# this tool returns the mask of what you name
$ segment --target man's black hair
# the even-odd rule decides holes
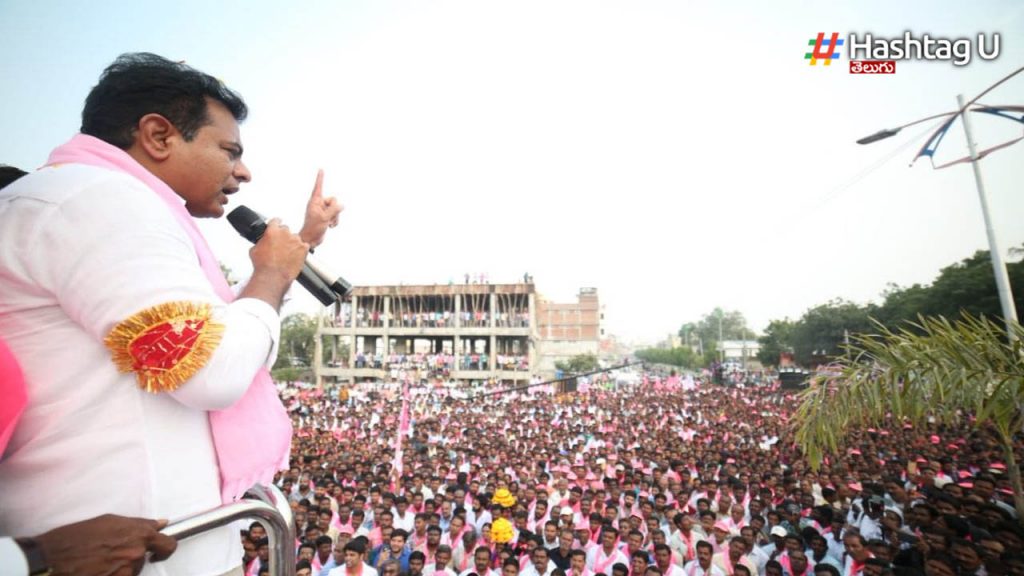
[[[815,574],[826,573],[830,576],[840,576],[839,570],[835,566],[828,564],[822,562],[815,565],[814,570]]]
[[[186,140],[191,141],[201,127],[210,123],[207,108],[207,98],[222,103],[237,121],[241,122],[247,117],[248,109],[242,98],[216,78],[180,62],[175,62],[151,53],[127,53],[120,56],[104,70],[97,84],[90,92],[83,107],[81,133],[95,137],[121,149],[131,148],[139,120],[147,114],[156,113],[170,121]]]
[[[350,551],[360,555],[365,554],[367,548],[365,543],[358,539],[353,540],[345,544],[344,549],[345,553]]]

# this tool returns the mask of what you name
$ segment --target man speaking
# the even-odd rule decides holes
[[[281,299],[301,269],[307,253],[337,221],[340,204],[321,195],[319,176],[299,235],[273,220],[250,253],[254,272],[235,294],[192,217],[221,217],[230,197],[252,176],[242,160],[243,147],[238,125],[248,113],[244,101],[212,76],[152,54],[126,54],[106,69],[84,103],[81,133],[52,152],[46,166],[0,191],[0,333],[24,371],[28,402],[0,463],[0,535],[27,536],[104,514],[175,520],[234,500],[255,482],[269,483],[275,471],[287,465],[291,427],[267,372],[276,357]],[[167,561],[145,565],[143,574],[216,575],[239,572],[242,552],[238,534],[226,527],[184,541]],[[32,552],[35,563],[46,563],[46,548]],[[130,573],[136,568],[122,567],[112,566],[109,573]]]

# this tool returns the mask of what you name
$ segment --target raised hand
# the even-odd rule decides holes
[[[328,228],[332,228],[336,226],[343,207],[334,197],[324,197],[322,192],[323,170],[319,170],[311,196],[307,204],[304,223],[299,234],[303,241],[313,247],[320,245]]]

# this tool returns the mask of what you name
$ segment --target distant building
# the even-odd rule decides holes
[[[754,360],[760,349],[760,345],[758,341],[754,340],[724,340],[720,343],[719,350],[726,362],[733,361]]]
[[[318,383],[328,379],[350,382],[402,378],[523,383],[537,377],[552,377],[555,371],[554,364],[580,354],[599,354],[604,333],[603,315],[596,288],[582,288],[575,303],[564,304],[552,302],[537,294],[530,277],[528,283],[506,284],[389,285],[354,288],[349,301],[336,306],[335,318],[322,318],[315,342],[314,370]]]
[[[574,303],[556,303],[540,296],[537,300],[537,329],[538,335],[537,366],[538,374],[546,377],[555,373],[555,362],[566,361],[574,356],[586,354],[598,355],[601,350],[601,341],[605,336],[603,327],[604,313],[600,305],[596,288],[581,288]]]

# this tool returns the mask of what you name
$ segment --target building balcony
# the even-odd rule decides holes
[[[393,325],[386,327],[382,325],[367,325],[355,327],[355,335],[382,336],[386,331],[391,336],[407,337],[424,336],[488,336],[492,335],[530,337],[532,333],[531,327],[489,326],[467,326],[463,327],[447,326],[405,326]],[[325,326],[321,328],[321,334],[336,335],[348,335],[354,330],[350,327],[333,326]]]

